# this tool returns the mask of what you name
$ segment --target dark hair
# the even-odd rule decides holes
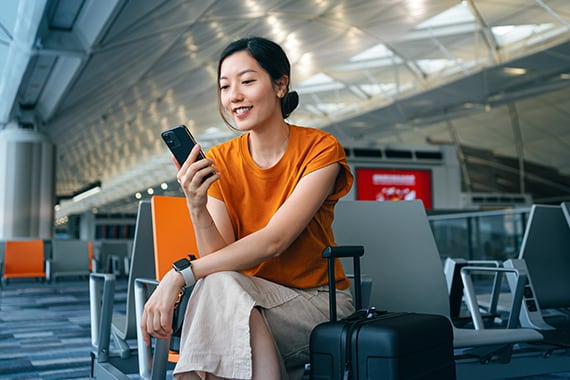
[[[270,40],[260,37],[247,37],[235,41],[229,44],[221,53],[218,65],[218,78],[220,78],[221,72],[221,67],[224,60],[235,53],[242,51],[247,51],[268,74],[273,82],[277,83],[283,76],[287,76],[290,81],[290,63],[283,49],[276,43]],[[295,91],[289,92],[289,85],[288,83],[285,95],[281,100],[281,112],[284,119],[288,117],[299,104],[299,96]],[[225,122],[230,125],[224,114],[222,105],[219,104],[220,113]],[[218,95],[218,103],[221,99]]]

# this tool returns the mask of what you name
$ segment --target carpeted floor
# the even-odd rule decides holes
[[[36,379],[40,380],[83,379],[90,379],[91,346],[88,279],[75,281],[63,280],[55,284],[30,280],[10,282],[0,290],[0,379]],[[124,312],[126,299],[126,280],[118,280],[115,287],[116,292],[114,307],[116,312]],[[570,379],[570,373],[526,377],[525,380],[551,380]],[[133,379],[139,378],[134,374]]]
[[[90,374],[90,358],[91,346],[88,279],[75,281],[63,280],[55,284],[30,280],[12,280],[1,289],[0,302],[0,379],[88,379]],[[116,287],[115,307],[119,310],[124,307],[126,292],[126,281],[119,281]]]

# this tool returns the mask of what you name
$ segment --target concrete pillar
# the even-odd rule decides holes
[[[36,238],[49,239],[53,237],[55,189],[55,148],[47,136],[37,131],[19,128],[14,122],[0,131],[0,240],[20,238]]]

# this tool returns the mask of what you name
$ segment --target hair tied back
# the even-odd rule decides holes
[[[295,91],[291,91],[286,94],[281,100],[281,104],[282,114],[283,118],[285,119],[296,109],[299,104],[299,96],[297,92]]]

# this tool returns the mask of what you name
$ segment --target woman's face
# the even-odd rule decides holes
[[[285,86],[275,86],[269,75],[247,51],[240,51],[229,56],[222,62],[219,79],[221,104],[226,112],[231,116],[236,128],[245,131],[252,130],[275,121],[282,121],[280,105],[280,99],[285,93]]]

